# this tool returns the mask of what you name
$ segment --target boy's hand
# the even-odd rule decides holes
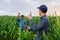
[[[26,29],[30,30],[32,28],[29,27]]]
[[[30,29],[30,27],[26,26],[25,25],[25,29],[31,30]]]

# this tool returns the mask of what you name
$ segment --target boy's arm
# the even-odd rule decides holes
[[[44,19],[37,24],[39,25],[35,25],[33,21],[34,20],[30,20],[30,22],[31,30],[36,31],[40,30],[41,29],[42,29],[46,22],[46,20]]]

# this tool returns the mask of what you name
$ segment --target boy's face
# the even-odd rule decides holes
[[[39,16],[41,16],[42,12],[43,11],[39,10]]]

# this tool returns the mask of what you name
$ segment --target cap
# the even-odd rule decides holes
[[[42,11],[44,13],[48,12],[47,11],[47,6],[46,5],[42,5],[37,8]]]

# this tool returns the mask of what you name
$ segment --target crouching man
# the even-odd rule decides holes
[[[24,19],[24,15],[21,15],[21,19],[20,17],[20,13],[18,13],[17,19],[19,26],[21,29],[21,30],[25,32],[27,30],[24,28],[26,25],[26,20]]]

